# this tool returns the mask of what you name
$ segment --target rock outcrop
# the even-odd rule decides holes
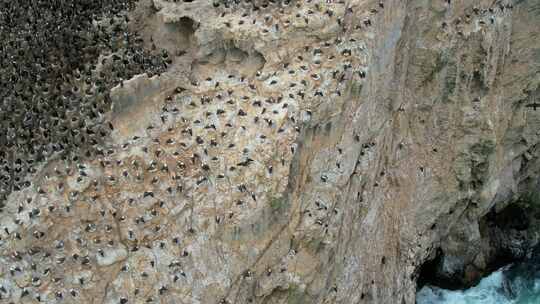
[[[101,303],[414,303],[417,281],[425,279],[421,266],[431,260],[429,275],[455,286],[472,284],[498,263],[500,248],[507,250],[506,259],[523,256],[538,243],[540,112],[533,107],[540,99],[540,3],[535,0],[507,1],[397,1],[185,1],[141,0],[130,14],[129,28],[140,33],[147,48],[165,49],[172,56],[167,71],[153,75],[138,75],[111,89],[112,110],[104,114],[114,126],[101,155],[72,161],[50,158],[31,176],[32,186],[10,194],[0,215],[0,299],[6,303],[58,302]],[[523,223],[512,222],[517,213]]]

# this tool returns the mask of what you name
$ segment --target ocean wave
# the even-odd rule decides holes
[[[527,262],[519,264],[506,266],[494,272],[480,281],[478,285],[465,290],[447,290],[435,286],[425,285],[417,294],[417,304],[540,304],[540,271],[538,271],[538,265],[531,265]]]

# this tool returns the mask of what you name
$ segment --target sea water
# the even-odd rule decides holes
[[[465,290],[449,290],[427,285],[422,288],[417,294],[417,304],[540,304],[540,266],[537,259],[531,259],[527,261],[513,265],[506,266],[494,272],[490,275],[482,279],[478,285]]]

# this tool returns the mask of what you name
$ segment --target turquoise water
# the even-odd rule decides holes
[[[447,290],[432,286],[425,286],[417,293],[417,304],[540,304],[540,266],[537,259],[532,259],[528,261],[514,265],[506,266],[493,273],[480,281],[478,285],[465,290],[456,290],[458,291]]]

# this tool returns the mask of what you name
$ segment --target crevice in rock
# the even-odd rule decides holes
[[[177,21],[164,24],[151,33],[148,33],[150,36],[151,43],[159,47],[167,50],[171,54],[176,57],[183,56],[194,46],[193,39],[195,33],[198,25],[194,20],[188,17],[184,16]]]
[[[511,204],[498,213],[493,209],[484,217],[486,223],[489,227],[501,229],[505,230],[510,229],[514,229],[520,231],[526,230],[530,226],[530,221],[528,217],[524,208],[517,204]]]
[[[135,11],[130,14],[131,21],[130,26],[131,30],[141,33],[146,49],[165,49],[172,58],[173,62],[176,63],[176,59],[187,54],[194,46],[194,36],[199,26],[198,22],[188,16],[180,16],[173,18],[168,18],[166,13],[161,12],[161,9],[155,6],[154,2],[141,1]]]
[[[185,42],[184,49],[186,49],[190,46],[192,38],[195,33],[197,25],[195,21],[193,19],[186,17],[181,17],[179,21],[175,23],[174,24],[178,30],[179,35],[181,40]],[[183,46],[179,46],[180,48]]]

